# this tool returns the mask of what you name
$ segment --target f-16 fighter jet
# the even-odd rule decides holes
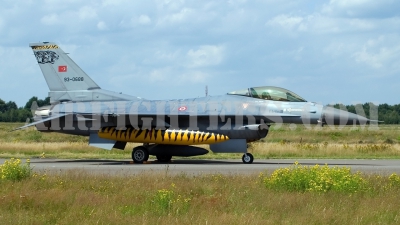
[[[249,143],[266,137],[269,130],[270,124],[277,123],[303,124],[309,126],[313,124],[343,125],[364,124],[372,121],[364,117],[345,111],[310,102],[289,90],[273,86],[251,87],[221,95],[187,99],[167,100],[150,100],[109,91],[102,89],[55,43],[45,42],[30,44],[50,90],[49,95],[52,105],[39,108],[35,111],[34,122],[17,129],[35,126],[40,131],[89,136],[89,145],[109,150],[114,148],[123,150],[128,142],[144,143],[132,150],[132,158],[135,163],[142,163],[148,160],[149,155],[155,155],[159,162],[169,162],[173,156],[191,156],[207,154],[209,150],[203,149],[204,145],[209,145],[209,149],[215,153],[244,153],[242,159],[243,163],[252,163],[254,158],[247,148]]]

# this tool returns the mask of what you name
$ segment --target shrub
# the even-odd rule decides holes
[[[21,164],[21,160],[12,158],[10,160],[6,160],[3,165],[0,165],[0,179],[2,180],[6,180],[19,181],[30,176],[31,172],[30,163],[29,159],[27,159],[25,164]]]
[[[360,173],[351,174],[350,168],[340,168],[336,166],[331,169],[326,163],[324,166],[316,165],[312,167],[303,166],[295,162],[296,163],[288,168],[281,168],[274,171],[269,177],[265,177],[263,182],[267,188],[279,190],[296,191],[324,192],[331,191],[348,192],[352,193],[364,190],[366,189],[366,181],[362,178]]]
[[[393,187],[400,187],[400,177],[395,173],[394,173],[390,175],[389,178],[390,186]]]
[[[177,214],[181,212],[184,212],[188,210],[189,204],[191,200],[191,198],[184,198],[180,195],[176,196],[175,192],[171,189],[162,189],[157,191],[153,198],[153,204],[155,204],[155,209],[160,213],[173,212]],[[171,184],[172,188],[175,188],[175,184]]]

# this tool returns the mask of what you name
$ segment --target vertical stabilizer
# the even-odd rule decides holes
[[[49,87],[50,91],[65,91],[82,90],[99,89],[100,87],[77,65],[59,46],[54,43],[48,42],[44,42],[42,43],[31,43],[30,46],[32,49],[44,76]]]
[[[31,43],[30,46],[32,49],[50,90],[49,95],[51,103],[67,101],[112,101],[137,100],[138,97],[131,96],[109,91],[102,89],[77,65],[57,44],[49,42],[43,42],[41,43]]]

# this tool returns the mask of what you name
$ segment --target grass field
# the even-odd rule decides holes
[[[252,175],[245,176],[233,175],[208,174],[192,176],[183,174],[171,176],[166,173],[146,173],[139,175],[122,175],[118,176],[96,175],[91,175],[81,171],[70,171],[57,176],[53,175],[37,174],[20,182],[6,181],[0,181],[0,220],[2,224],[400,224],[400,218],[400,187],[389,187],[388,177],[368,176],[363,177],[373,187],[366,191],[353,193],[331,192],[322,193],[276,190],[267,189],[259,175]]]
[[[325,126],[323,128],[314,126],[311,130],[299,125],[295,127],[287,125],[273,125],[267,137],[259,141],[250,144],[250,151],[258,158],[374,158],[400,158],[400,126],[396,125],[388,125],[376,127],[354,127],[350,126],[342,128]],[[7,158],[11,157],[26,158],[51,157],[52,158],[96,158],[119,159],[129,159],[131,153],[130,149],[139,144],[132,143],[128,143],[125,151],[116,150],[108,151],[88,146],[88,138],[79,136],[59,134],[57,133],[42,133],[37,131],[33,128],[11,132],[12,129],[21,126],[21,123],[0,123],[0,157]],[[217,159],[230,158],[240,158],[241,154],[215,154],[211,153],[204,156],[195,157],[198,158]]]
[[[389,178],[376,175],[361,175],[368,187],[356,192],[327,191],[329,192],[289,191],[282,188],[267,188],[265,180],[274,171],[260,171],[264,174],[234,175],[208,174],[196,175],[170,175],[167,170],[161,173],[144,173],[137,175],[119,174],[118,176],[90,174],[80,170],[61,172],[57,175],[44,172],[32,175],[20,181],[0,179],[0,224],[233,224],[400,224],[400,177],[396,178],[397,185],[392,185]],[[300,127],[283,126],[272,128],[267,138],[250,145],[251,151],[259,158],[400,158],[400,130],[398,126],[380,126],[379,130],[357,129],[347,127],[340,130],[327,127],[311,130]],[[68,158],[109,158],[113,159],[130,158],[130,151],[108,151],[87,146],[87,138],[53,133],[40,133],[33,129],[12,132],[8,132],[21,124],[4,124],[0,125],[0,157],[29,158],[41,157]],[[240,158],[242,155],[228,154],[208,154],[202,158]],[[136,144],[128,144],[131,149]],[[329,184],[330,178],[324,178]]]

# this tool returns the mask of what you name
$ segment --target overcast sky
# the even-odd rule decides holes
[[[6,101],[15,101],[18,106],[23,106],[31,96],[46,98],[48,88],[29,46],[30,42],[47,41],[56,42],[102,88],[150,99],[188,98],[205,96],[205,86],[208,85],[209,95],[218,95],[239,89],[255,86],[278,86],[291,90],[307,100],[326,104],[338,102],[349,104],[360,102],[400,104],[400,0],[333,0],[329,1],[299,0],[276,1],[268,0],[231,0],[227,1],[169,0],[132,1],[104,0],[71,1],[39,0],[3,0],[0,5],[0,98]]]

